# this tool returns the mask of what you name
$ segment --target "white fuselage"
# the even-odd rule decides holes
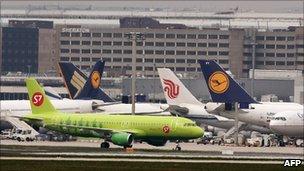
[[[64,99],[62,100],[51,100],[52,103],[56,109],[62,111],[62,112],[73,113],[88,113],[93,112],[93,108],[92,107],[93,103],[103,103],[101,100],[101,102],[90,100],[74,100]],[[1,102],[0,100],[1,112],[1,116],[7,116],[20,117],[25,115],[31,113],[31,109],[30,105],[29,100],[2,100]]]
[[[189,113],[182,116],[193,120],[199,123],[208,125],[224,129],[229,129],[235,126],[235,122],[233,118],[228,118],[208,113],[205,109],[205,105],[203,104],[199,105],[193,104],[182,104],[178,105],[181,107],[185,107],[189,109]],[[244,128],[244,130],[249,131],[257,131],[261,133],[270,133],[270,131],[269,129],[264,127],[251,124],[247,124]]]
[[[295,103],[272,102],[262,102],[264,103],[256,104],[251,104],[249,105],[249,109],[241,109],[239,110],[237,115],[239,120],[240,121],[251,124],[269,128],[269,123],[276,113],[284,111],[297,110],[303,110],[303,105],[302,105]],[[234,120],[235,116],[235,111],[220,111],[218,115],[226,117]]]
[[[107,104],[102,101],[98,100],[76,100],[65,99],[61,100],[50,100],[56,109],[62,112],[69,113],[91,113],[96,111],[108,114],[131,114],[131,104]],[[4,100],[0,102],[1,110],[1,116],[7,116],[20,117],[25,115],[31,113],[30,104],[28,100]],[[164,112],[162,108],[161,110],[160,104],[142,103],[136,103],[136,107],[135,114],[151,114]],[[96,108],[92,107],[97,104]]]
[[[304,136],[304,119],[303,108],[302,110],[294,111],[286,111],[280,112],[274,115],[269,124],[271,129],[275,132],[286,136],[291,137],[303,138]]]
[[[128,104],[120,103],[119,104],[115,104],[100,106],[97,109],[98,111],[103,112],[109,114],[128,114],[132,113],[132,104]],[[163,112],[165,111],[161,108],[162,104],[152,103],[135,103],[135,114],[154,114],[158,113],[158,114]]]

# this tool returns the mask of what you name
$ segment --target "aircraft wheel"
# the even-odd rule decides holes
[[[124,146],[124,149],[128,148],[132,148],[132,145],[128,145]]]
[[[174,150],[181,151],[181,147],[176,147],[176,149]]]
[[[110,146],[111,145],[107,142],[103,142],[100,144],[100,148],[104,149],[108,149]]]

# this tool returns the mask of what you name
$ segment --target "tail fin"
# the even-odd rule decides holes
[[[99,60],[101,61],[97,61],[92,71],[83,88],[80,92],[75,98],[80,99],[97,99],[102,100],[105,102],[115,102],[115,100],[114,100],[110,97],[100,88],[101,78],[103,71],[105,63],[106,62]]]
[[[97,61],[91,73],[89,78],[73,64],[69,62],[60,62],[59,65],[60,69],[71,98],[76,99],[97,99],[102,100],[105,102],[113,102],[115,101],[111,98],[99,87],[105,63],[105,62],[101,60]]]
[[[221,66],[214,61],[212,60],[199,60],[203,74],[213,101],[216,102],[232,103],[236,102],[243,103],[257,103],[247,92],[247,91],[240,86],[236,81],[227,74]]]
[[[73,64],[69,62],[59,62],[59,67],[63,78],[65,83],[66,88],[67,87],[70,97],[70,98],[75,99],[75,98],[80,92],[84,86],[86,82],[87,78],[88,79],[86,75],[82,72]]]
[[[49,99],[46,95],[43,89],[34,78],[29,78],[27,79],[26,80],[26,85],[28,92],[30,103],[32,111],[32,114],[53,113],[56,113],[57,111],[51,103]]]
[[[184,85],[179,79],[170,69],[164,68],[157,68],[163,89],[166,100],[169,105],[179,105],[182,103],[194,104],[201,105],[202,103],[195,98],[191,93]]]

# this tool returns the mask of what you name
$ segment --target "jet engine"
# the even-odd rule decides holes
[[[116,133],[112,134],[111,138],[111,142],[116,145],[123,146],[129,146],[131,145],[133,141],[133,137],[132,134],[126,133]]]

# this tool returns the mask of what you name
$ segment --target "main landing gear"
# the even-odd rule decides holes
[[[132,148],[132,145],[127,145],[123,146],[125,148],[123,149]]]
[[[101,143],[100,146],[101,149],[108,149],[110,146],[111,145],[107,142],[105,141]]]
[[[173,150],[180,151],[181,151],[181,147],[180,146],[179,141],[176,141],[176,145],[174,149],[173,147]]]

